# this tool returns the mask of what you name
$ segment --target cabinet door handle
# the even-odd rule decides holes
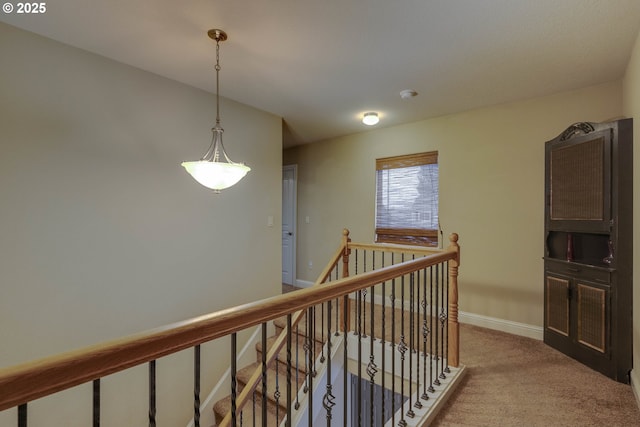
[[[567,270],[571,272],[577,273],[581,271],[581,269],[577,268],[568,268]]]

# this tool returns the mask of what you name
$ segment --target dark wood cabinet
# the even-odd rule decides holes
[[[618,381],[628,383],[632,362],[632,199],[633,195],[632,182],[632,118],[606,123],[578,123],[571,126],[560,135],[545,144],[545,176],[544,341],[551,346]]]

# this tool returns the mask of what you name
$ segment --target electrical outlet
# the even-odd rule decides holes
[[[308,263],[308,268],[311,270],[313,267],[313,263],[314,262],[310,261]]]

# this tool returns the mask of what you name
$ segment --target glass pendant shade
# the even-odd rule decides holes
[[[218,194],[221,190],[232,186],[242,179],[251,169],[242,163],[236,163],[231,161],[228,157],[222,144],[222,137],[223,129],[217,126],[212,129],[213,135],[211,146],[203,158],[197,161],[191,161],[183,162],[182,165],[195,180],[204,186],[213,190]]]
[[[218,192],[235,184],[239,181],[246,175],[250,168],[242,164],[233,164],[201,160],[197,161],[182,162],[182,165],[191,175],[195,180],[204,186]]]
[[[202,185],[213,190],[215,193],[232,186],[242,179],[251,169],[242,163],[236,163],[230,160],[225,151],[222,141],[222,136],[223,130],[220,126],[219,101],[219,42],[227,39],[227,35],[224,31],[215,29],[208,32],[209,37],[216,41],[216,126],[212,129],[213,135],[211,144],[206,154],[199,161],[186,161],[181,164],[192,177]]]

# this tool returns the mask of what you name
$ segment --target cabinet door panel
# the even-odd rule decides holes
[[[604,138],[600,137],[595,139],[578,144],[571,144],[551,151],[551,193],[552,199],[550,215],[552,220],[604,220]]]
[[[576,287],[577,293],[577,340],[581,344],[598,351],[603,354],[607,352],[607,346],[606,342],[608,322],[608,291],[606,287],[602,287],[582,282],[578,282]]]
[[[551,276],[547,276],[546,281],[546,295],[547,299],[546,304],[546,322],[547,328],[565,336],[569,336],[569,280]]]
[[[547,173],[546,177],[547,207],[547,227],[558,228],[568,227],[576,231],[610,231],[611,209],[610,173],[611,167],[611,134],[608,129],[568,140],[546,144]]]

